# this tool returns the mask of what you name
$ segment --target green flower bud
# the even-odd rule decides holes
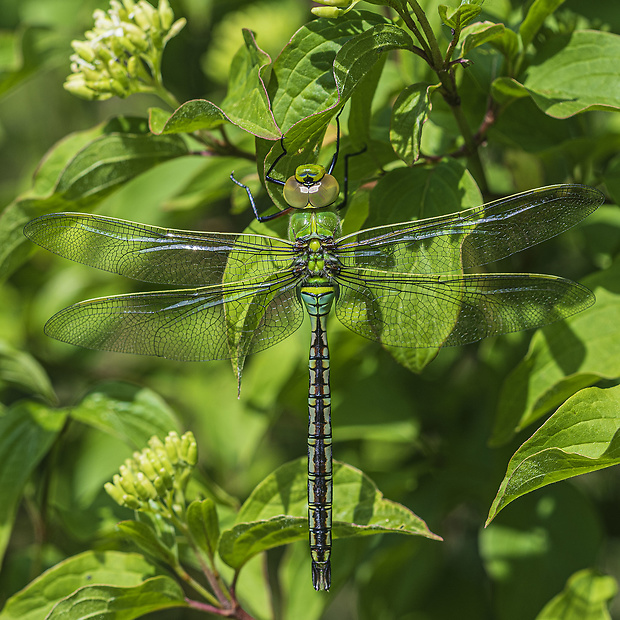
[[[351,0],[314,0],[323,5],[331,7],[335,7],[348,8],[351,3]]]
[[[174,18],[174,14],[169,4],[168,0],[160,0],[158,7],[158,11],[162,29],[167,32],[170,28],[173,22]]]
[[[183,460],[188,463],[191,467],[195,466],[197,462],[197,446],[195,438],[193,434],[188,431],[182,436],[181,441],[181,453]]]
[[[333,18],[337,18],[346,13],[346,11],[340,8],[332,7],[312,7],[311,12],[318,17]]]
[[[160,476],[156,476],[152,482],[157,492],[159,497],[164,497],[166,494],[167,490],[165,482]]]
[[[181,18],[174,22],[165,38],[166,42],[176,36],[183,28],[186,24],[186,18]]]
[[[106,482],[104,485],[104,489],[113,500],[119,505],[123,505],[124,501],[124,495],[126,495],[122,490],[110,482]]]
[[[111,77],[117,80],[122,84],[124,88],[128,88],[128,78],[126,69],[125,65],[117,61],[110,61],[107,65],[108,72]]]
[[[92,46],[87,43],[82,41],[75,40],[71,42],[72,49],[73,48],[80,58],[89,63],[91,63],[95,60],[96,56]]]
[[[121,21],[125,21],[129,19],[129,13],[121,3],[117,0],[110,0],[110,5],[111,9],[109,10],[110,15],[117,15]]]
[[[143,510],[144,507],[142,502],[133,495],[123,495],[123,505],[128,508],[135,510]]]
[[[169,490],[172,488],[174,483],[173,474],[163,467],[159,470],[159,474],[164,483],[167,490]]]
[[[128,13],[132,13],[135,7],[135,2],[132,0],[123,0],[123,3]]]
[[[179,462],[179,458],[180,440],[177,433],[171,431],[165,439],[165,447],[166,453],[170,462],[175,465]]]
[[[134,21],[144,32],[148,32],[151,27],[151,22],[149,18],[148,9],[144,9],[144,4],[154,10],[148,3],[143,2],[139,2],[135,7],[133,11],[133,17]]]
[[[115,55],[105,46],[100,44],[93,48],[96,54],[97,59],[106,64],[112,60],[116,60]]]
[[[138,497],[144,501],[149,500],[153,500],[157,498],[157,492],[151,481],[146,477],[144,473],[138,472],[136,475],[135,486],[138,493]]]
[[[87,100],[102,100],[112,97],[109,95],[101,94],[95,91],[85,84],[83,76],[76,74],[68,77],[63,86],[64,89],[74,95]],[[80,79],[70,79],[75,76],[74,75]]]
[[[158,436],[154,435],[147,441],[148,446],[152,449],[155,450],[159,448],[163,448],[164,444]]]
[[[119,476],[117,481],[116,474],[113,478],[114,483],[125,491],[126,493],[136,495],[137,493],[134,482],[134,476],[133,472],[128,471],[125,469],[123,474],[123,469],[121,465],[120,471],[121,475]]]
[[[151,461],[147,455],[143,453],[137,461],[141,472],[143,472],[151,481],[158,475]]]
[[[153,79],[146,69],[143,62],[138,56],[133,56],[128,59],[127,64],[127,71],[129,76],[135,79],[143,81],[148,83]]]
[[[139,50],[144,51],[148,50],[149,46],[148,37],[144,31],[133,23],[127,22],[122,24],[124,34]]]
[[[132,93],[128,89],[123,86],[119,81],[115,79],[111,79],[109,82],[109,89],[112,93],[120,98],[124,98],[130,95]]]

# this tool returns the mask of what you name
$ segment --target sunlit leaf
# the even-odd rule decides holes
[[[110,586],[135,586],[160,573],[159,569],[152,563],[146,560],[143,555],[136,553],[124,553],[117,551],[88,551],[64,560],[48,570],[31,582],[22,590],[9,598],[0,616],[4,620],[39,620],[46,617],[54,605],[80,588],[95,584],[106,584]]]
[[[300,540],[306,540],[308,535],[307,514],[307,464],[305,459],[300,459],[279,468],[258,485],[240,510],[233,528],[222,533],[219,552],[222,558],[229,565],[238,569],[249,559],[261,551]],[[423,520],[402,505],[385,499],[374,484],[360,471],[350,466],[334,462],[334,496],[338,496],[338,501],[333,507],[333,537],[359,536],[390,532],[417,535],[436,540],[442,540],[429,530]]]
[[[147,613],[166,609],[184,607],[188,607],[183,590],[177,582],[166,576],[159,576],[150,579],[136,586],[124,586],[98,585],[86,586],[81,588],[55,605],[47,618],[51,620],[79,620],[90,617],[107,618],[116,618],[126,620],[143,617]]]
[[[487,524],[508,504],[523,495],[552,483],[620,463],[620,386],[608,389],[592,388],[585,389],[569,399],[520,447],[509,462],[508,468],[489,513]]]
[[[620,261],[616,261],[610,268],[583,280],[584,284],[594,291],[597,301],[593,307],[562,322],[551,325],[534,334],[527,355],[508,377],[502,388],[493,435],[493,442],[500,443],[508,440],[512,435],[551,411],[580,389],[593,384],[602,378],[614,378],[620,376],[620,292],[617,286],[620,276]]]
[[[556,620],[560,618],[564,620],[611,620],[608,606],[612,598],[617,594],[618,588],[617,581],[612,577],[601,574],[591,569],[585,569],[574,574],[570,577],[564,590],[550,601],[537,616],[535,620]]]
[[[620,106],[620,95],[607,85],[617,83],[620,78],[620,66],[614,60],[620,53],[620,35],[597,31],[574,31],[571,36],[551,38],[540,51],[536,62],[528,68],[525,78],[522,82],[534,101],[546,114],[558,118],[566,118],[587,110],[617,110]]]
[[[415,163],[420,156],[420,146],[423,125],[427,120],[431,110],[431,93],[437,87],[424,83],[416,83],[405,88],[399,95],[392,108],[390,135],[390,141],[399,157],[409,165]]]
[[[519,29],[519,33],[523,43],[523,47],[527,47],[532,41],[547,17],[555,11],[565,0],[534,0],[529,7],[526,16]]]

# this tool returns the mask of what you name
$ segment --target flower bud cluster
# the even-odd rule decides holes
[[[98,9],[93,14],[96,26],[85,34],[86,41],[75,40],[71,44],[75,52],[71,57],[71,72],[64,85],[65,89],[76,95],[89,100],[101,100],[116,96],[124,98],[135,92],[151,92],[157,89],[161,82],[160,70],[162,53],[166,43],[184,27],[185,19],[174,20],[174,14],[167,0],[160,0],[157,8],[143,0],[111,0],[108,12]]]
[[[148,447],[133,454],[133,458],[127,459],[113,478],[113,483],[105,483],[105,490],[118,504],[136,510],[152,511],[158,502],[167,502],[177,493],[182,493],[197,461],[197,443],[191,431],[180,437],[175,431],[169,433],[163,442],[156,435],[148,441]]]

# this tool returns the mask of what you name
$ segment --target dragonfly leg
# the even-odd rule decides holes
[[[255,217],[257,221],[262,222],[268,221],[275,218],[279,217],[289,212],[292,208],[292,207],[282,210],[270,215],[264,216],[260,216],[258,213],[254,198],[250,188],[236,179],[234,176],[234,171],[230,174],[230,179],[237,185],[245,189],[247,194]]]
[[[273,162],[269,168],[265,176],[266,181],[268,181],[281,186],[285,186],[285,182],[271,177],[271,174],[277,164],[287,153],[284,143],[284,136],[282,136],[280,141],[282,152]]]
[[[343,189],[343,198],[342,202],[335,206],[336,211],[343,209],[346,205],[348,200],[348,170],[349,158],[359,155],[366,152],[367,148],[365,145],[361,150],[353,153],[346,154],[344,158],[345,161],[344,166]]]

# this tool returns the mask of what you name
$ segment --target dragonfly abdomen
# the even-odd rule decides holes
[[[329,352],[326,329],[326,320],[335,296],[334,286],[324,285],[306,285],[301,288],[300,294],[311,320],[311,342],[309,360],[309,371],[310,375],[308,400],[309,420],[308,443],[308,514],[310,549],[311,549],[313,585],[316,590],[329,590],[331,582],[330,555],[331,551],[332,491],[332,442],[331,419],[331,398],[329,376]]]

